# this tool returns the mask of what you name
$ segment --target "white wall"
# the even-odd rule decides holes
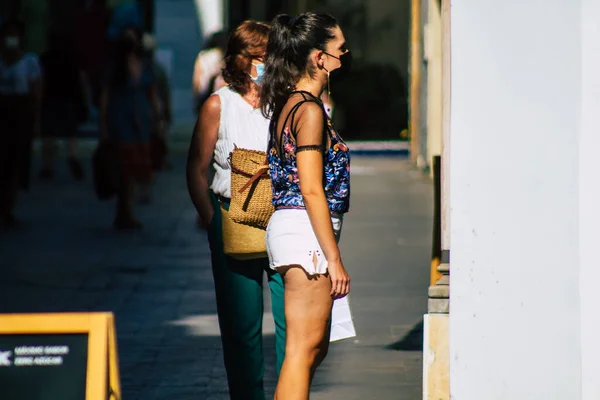
[[[597,375],[600,370],[600,320],[598,288],[600,281],[599,255],[600,223],[600,158],[598,157],[600,149],[600,27],[597,23],[600,19],[600,0],[582,0],[582,50],[583,56],[582,71],[582,119],[580,141],[579,167],[580,171],[579,187],[579,205],[580,225],[579,229],[580,247],[580,282],[581,316],[582,370],[583,379],[582,400],[600,400],[600,380]]]
[[[451,306],[450,321],[451,397],[456,400],[575,400],[581,398],[581,349],[579,297],[578,155],[582,85],[580,35],[581,0],[523,1],[462,0],[452,2],[452,25],[451,200]]]

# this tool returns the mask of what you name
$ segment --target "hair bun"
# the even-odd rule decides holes
[[[291,29],[296,20],[296,17],[291,17],[290,15],[284,14],[279,14],[275,19],[275,23],[281,26],[282,27]]]

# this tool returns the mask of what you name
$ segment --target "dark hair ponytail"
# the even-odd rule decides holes
[[[314,66],[308,63],[309,54],[315,49],[324,50],[326,43],[334,37],[333,30],[338,24],[336,18],[324,13],[307,12],[296,17],[285,15],[278,15],[273,21],[267,45],[264,75],[262,79],[261,98],[261,108],[263,113],[267,118],[277,116],[287,101],[290,94],[301,77],[307,73],[312,76],[314,72]]]

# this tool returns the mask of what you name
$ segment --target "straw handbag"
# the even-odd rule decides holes
[[[229,211],[231,219],[236,223],[243,224],[262,229],[266,229],[270,218],[273,213],[271,181],[265,152],[234,147],[234,151],[230,154],[231,174],[231,203]]]
[[[227,255],[239,260],[246,260],[267,257],[266,248],[266,231],[261,229],[242,224],[237,223],[232,220],[228,211],[221,204],[220,208],[222,220],[222,228],[224,252]]]
[[[235,147],[230,155],[231,175],[231,203],[228,211],[221,205],[224,250],[225,254],[238,259],[249,259],[266,257],[266,228],[273,211],[271,182],[265,152],[250,150]]]

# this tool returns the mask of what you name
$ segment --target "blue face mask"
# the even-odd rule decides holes
[[[250,75],[251,79],[253,80],[255,84],[260,85],[264,74],[264,70],[265,66],[264,63],[259,63],[261,64],[252,64],[256,69],[257,75],[256,77],[252,77],[252,75]]]

